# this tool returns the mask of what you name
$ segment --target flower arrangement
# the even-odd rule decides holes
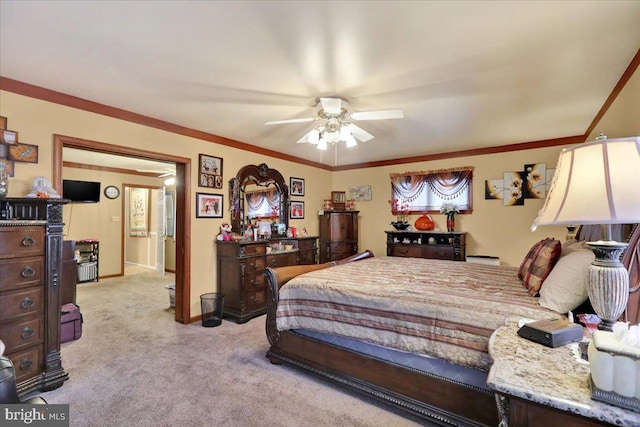
[[[399,199],[396,199],[387,201],[391,204],[391,210],[392,214],[396,216],[397,222],[403,223],[407,221],[410,211],[408,202],[400,203]]]
[[[453,203],[445,203],[440,207],[440,212],[445,214],[448,215],[452,215],[456,213],[459,213],[460,211],[457,205]]]

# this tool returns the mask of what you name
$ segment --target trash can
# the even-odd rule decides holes
[[[206,327],[213,327],[218,326],[222,323],[224,299],[224,295],[220,293],[207,293],[201,295],[202,325]]]

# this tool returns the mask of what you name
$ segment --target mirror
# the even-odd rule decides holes
[[[270,169],[265,163],[258,165],[247,165],[240,169],[235,178],[230,180],[231,224],[233,232],[243,233],[248,223],[257,218],[268,218],[274,223],[284,224],[284,230],[288,229],[288,215],[289,199],[288,188],[281,173],[275,169]],[[253,206],[254,211],[249,205]]]

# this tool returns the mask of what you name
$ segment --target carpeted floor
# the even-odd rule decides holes
[[[220,327],[206,328],[199,323],[184,325],[175,322],[165,285],[173,282],[173,275],[162,276],[152,271],[137,268],[128,270],[127,276],[78,285],[77,302],[84,316],[83,334],[79,340],[62,344],[62,363],[71,378],[61,388],[41,395],[50,403],[69,403],[71,426],[278,426],[414,426],[423,424],[378,406],[372,401],[340,390],[329,384],[287,367],[272,365],[265,357],[268,346],[264,330],[264,315],[241,325],[225,320]]]

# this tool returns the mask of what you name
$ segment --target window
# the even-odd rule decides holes
[[[280,196],[278,191],[274,187],[269,189],[263,189],[246,192],[247,213],[250,219],[270,218],[279,216],[279,210]]]
[[[392,200],[398,200],[400,205],[408,204],[410,213],[440,212],[440,207],[445,203],[452,203],[457,205],[461,213],[472,213],[472,187],[473,167],[467,167],[461,168],[421,172],[408,172],[400,174],[391,174]]]

